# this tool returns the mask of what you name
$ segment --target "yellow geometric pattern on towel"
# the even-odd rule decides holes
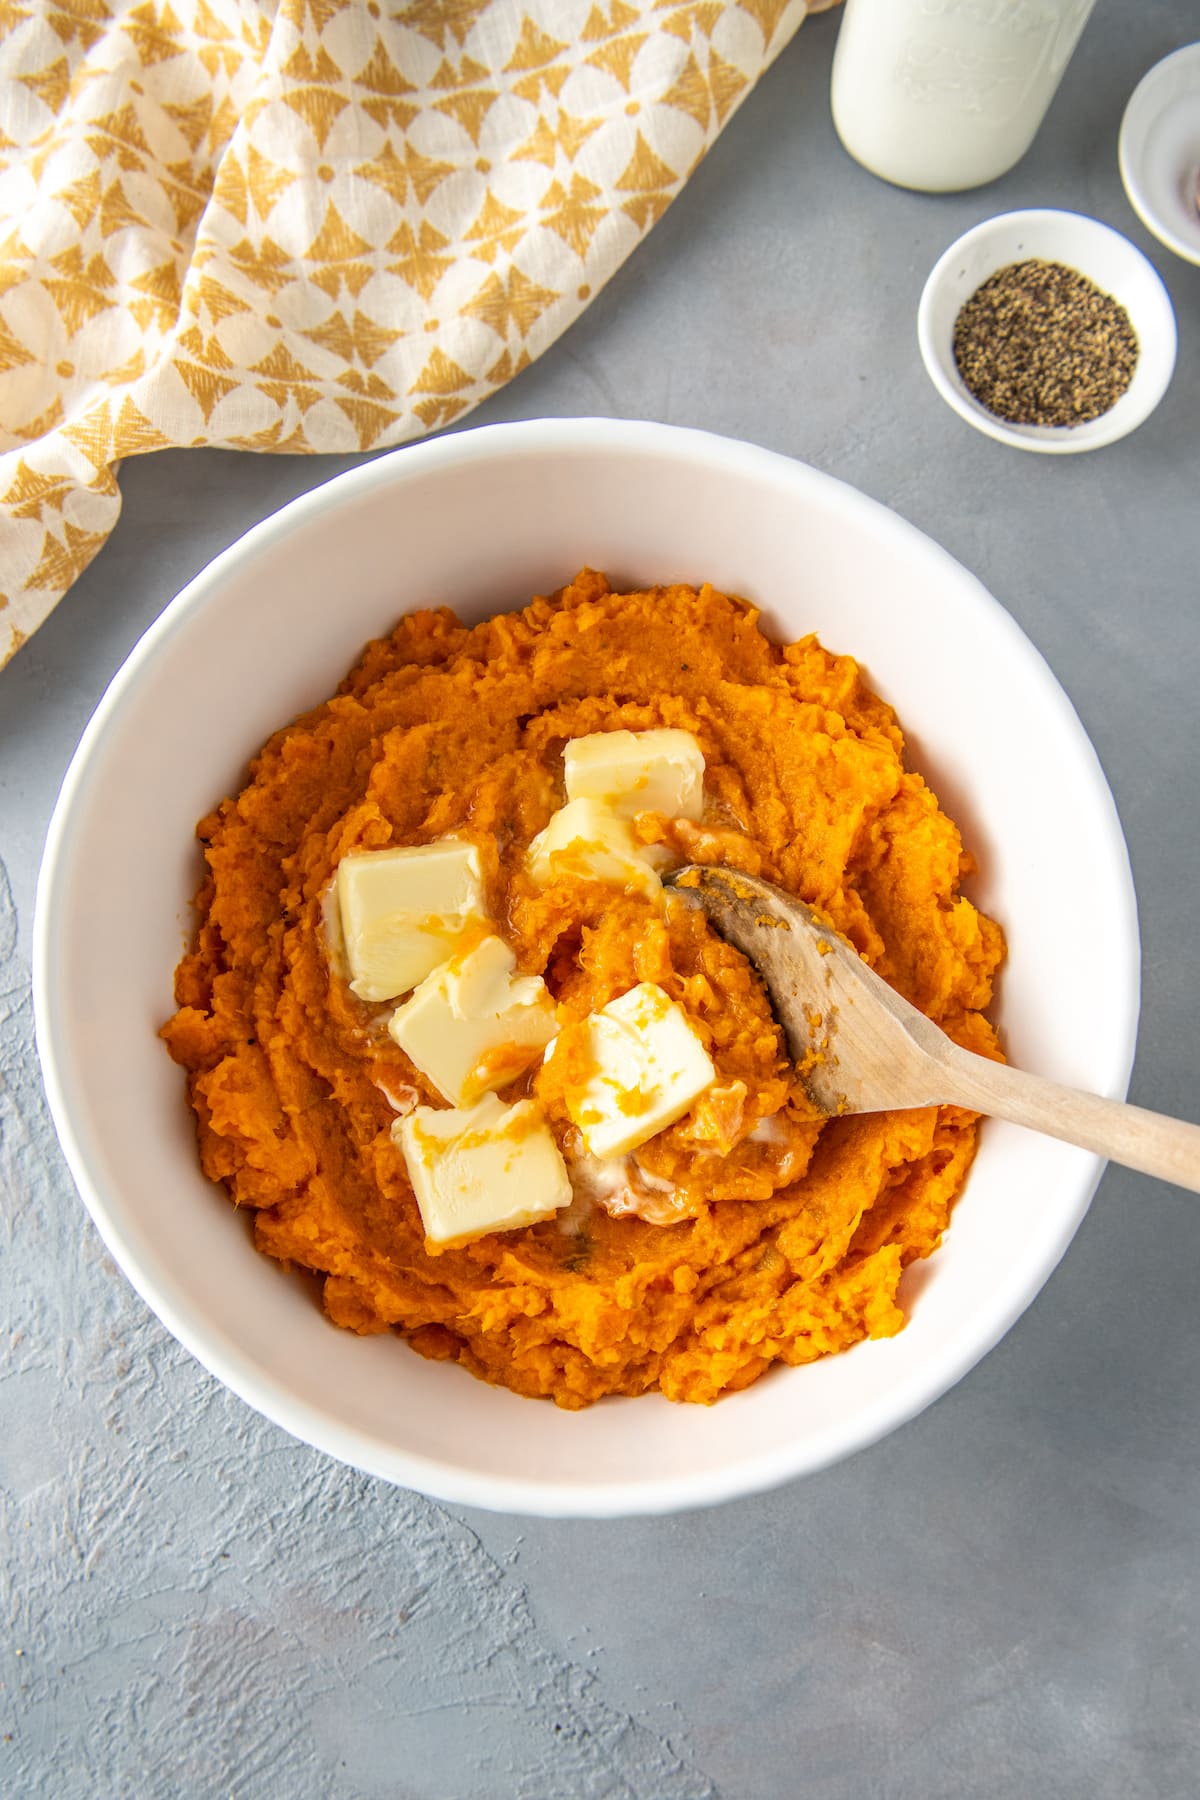
[[[370,451],[448,425],[526,367],[567,327],[663,213],[720,130],[806,14],[801,0],[205,0],[0,0],[0,664],[17,649],[101,548],[120,512],[116,470],[122,458],[169,446],[206,445],[289,453]]]

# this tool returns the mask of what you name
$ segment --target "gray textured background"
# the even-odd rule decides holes
[[[36,863],[58,784],[86,718],[128,649],[182,583],[246,527],[350,459],[271,459],[192,450],[127,463],[123,521],[92,569],[0,680],[0,1183],[6,1356],[0,1381],[0,1503],[9,1591],[0,1652],[0,1791],[20,1797],[131,1796],[319,1800],[716,1800],[1192,1800],[1200,1785],[1198,1201],[1111,1170],[1068,1257],[1033,1308],[984,1364],[920,1420],[847,1464],[768,1496],[664,1521],[545,1523],[451,1511],[343,1470],[255,1417],[176,1347],[110,1263],[73,1192],[46,1118],[32,1045],[27,963]],[[1146,989],[1134,1097],[1196,1118],[1200,800],[1193,770],[1200,672],[1197,390],[1200,274],[1158,249],[1129,212],[1116,175],[1115,140],[1123,104],[1146,66],[1197,33],[1195,0],[1102,0],[1042,135],[1022,167],[985,192],[933,199],[885,188],[844,157],[828,123],[828,75],[836,20],[805,26],[650,239],[563,341],[472,421],[583,413],[646,416],[746,437],[813,462],[891,504],[955,552],[1010,608],[1056,669],[1096,742],[1126,826],[1141,907]],[[1059,460],[1020,456],[969,432],[936,399],[915,352],[914,313],[924,273],[955,234],[990,213],[1025,204],[1064,204],[1107,219],[1148,249],[1179,310],[1181,358],[1169,397],[1142,431],[1109,451]]]

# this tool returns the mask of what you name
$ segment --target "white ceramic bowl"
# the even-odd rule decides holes
[[[294,502],[221,555],[162,613],[114,680],[78,747],[51,824],[39,886],[35,939],[36,1024],[48,1095],[71,1170],[106,1243],[138,1290],[180,1340],[236,1393],[299,1437],[362,1469],[447,1500],[525,1513],[604,1515],[672,1510],[740,1495],[822,1466],[878,1438],[942,1394],[999,1339],[1044,1283],[1080,1222],[1101,1170],[1094,1156],[991,1122],[943,1248],[905,1281],[913,1315],[904,1333],[801,1370],[780,1369],[711,1409],[621,1398],[572,1414],[483,1385],[455,1366],[423,1360],[394,1337],[359,1339],[326,1323],[306,1286],[252,1250],[245,1221],[201,1175],[181,1075],[158,1040],[200,870],[193,823],[242,780],[246,760],[278,725],[330,694],[365,642],[414,606],[447,601],[471,621],[555,588],[586,562],[625,584],[707,579],[754,600],[781,639],[816,630],[829,647],[855,653],[909,728],[911,750],[982,862],[974,893],[1010,935],[999,1016],[1012,1059],[1049,1076],[1119,1097],[1129,1079],[1138,1001],[1138,945],[1133,895],[1122,833],[1095,753],[1054,677],[1007,613],[947,554],[893,514],[826,475],[755,447],[652,424],[557,420],[465,432],[389,454]]]
[[[940,395],[957,414],[985,435],[1019,449],[1050,454],[1079,453],[1113,443],[1139,426],[1159,403],[1173,375],[1177,337],[1174,313],[1168,292],[1152,265],[1132,243],[1099,221],[1071,212],[1040,209],[1004,214],[985,221],[956,240],[936,263],[927,280],[918,309],[918,341],[925,367]],[[1000,269],[1029,258],[1062,263],[1079,271],[1125,307],[1138,339],[1139,352],[1134,375],[1126,392],[1107,413],[1090,422],[1072,427],[1041,427],[1012,424],[994,415],[971,394],[958,371],[953,352],[954,325],[962,307],[983,282]]]
[[[1200,175],[1200,42],[1179,49],[1152,67],[1134,90],[1123,116],[1118,145],[1120,171],[1129,201],[1148,230],[1173,252],[1191,263],[1200,264],[1200,213],[1196,205],[1196,185]]]

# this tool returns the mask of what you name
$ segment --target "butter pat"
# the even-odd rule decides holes
[[[448,1102],[457,1107],[469,1105],[487,1091],[506,1085],[534,1061],[557,1032],[554,1003],[541,977],[515,975],[515,955],[499,936],[490,935],[465,955],[455,958],[426,978],[407,1002],[394,1013],[388,1026],[391,1037]]]
[[[653,811],[674,818],[700,819],[703,809],[704,757],[694,737],[685,730],[664,728],[635,733],[625,730],[592,734],[568,741],[563,750],[564,778],[568,800],[595,798],[622,817],[631,817],[641,811]]]
[[[490,1233],[517,1229],[549,1217],[572,1201],[572,1191],[565,1164],[554,1140],[532,1100],[507,1107],[492,1093],[470,1110],[421,1108],[392,1126],[392,1137],[403,1153],[429,1244],[442,1246],[470,1241]]]
[[[644,846],[638,844],[628,819],[620,817],[598,800],[584,797],[571,800],[553,816],[544,830],[530,843],[526,864],[533,879],[543,886],[562,876],[603,882],[656,897],[661,893],[661,883]]]
[[[451,955],[467,930],[486,918],[478,848],[468,843],[448,839],[423,846],[351,854],[340,861],[337,873],[338,904],[352,991],[365,1001],[391,1000],[413,988]]]
[[[585,1020],[584,1056],[588,1072],[582,1085],[567,1092],[567,1108],[591,1157],[606,1158],[624,1156],[682,1117],[717,1075],[713,1064],[682,1011],[657,984],[641,983]]]

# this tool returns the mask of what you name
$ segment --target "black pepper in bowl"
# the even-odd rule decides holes
[[[1060,427],[1078,426],[1105,414],[1128,389],[1136,364],[1139,344],[1126,310],[1081,273],[1063,264],[1033,258],[1000,269],[978,288],[957,315],[953,344],[955,361],[966,387],[994,415],[1014,424]]]

